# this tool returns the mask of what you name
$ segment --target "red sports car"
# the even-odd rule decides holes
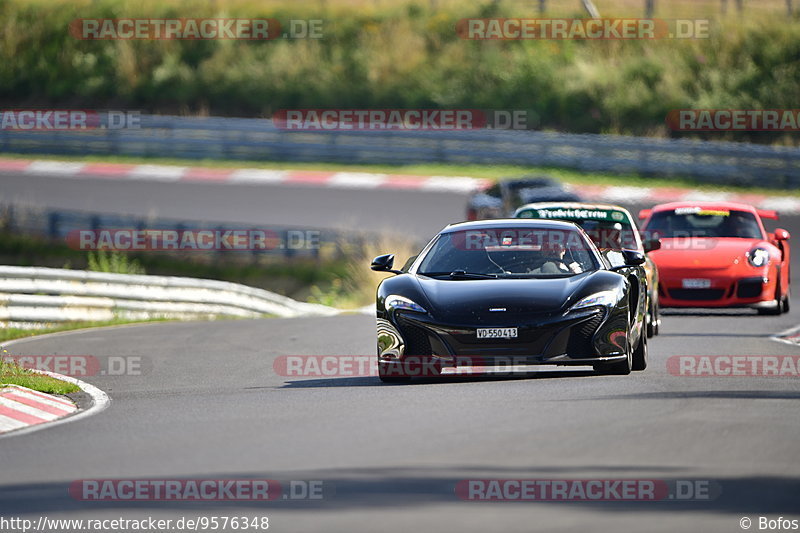
[[[760,210],[748,205],[728,202],[677,202],[658,205],[651,209],[641,211],[639,215],[644,221],[643,230],[649,237],[661,239],[661,248],[650,253],[658,268],[660,280],[660,303],[662,307],[754,307],[762,314],[777,314],[789,312],[790,268],[789,232],[780,228],[769,234],[762,223],[762,218],[777,219],[777,212]]]

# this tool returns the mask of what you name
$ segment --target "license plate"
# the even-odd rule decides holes
[[[711,279],[682,279],[682,287],[685,289],[703,289],[710,288],[711,284]]]
[[[517,328],[477,328],[477,339],[483,339],[487,338],[491,339],[496,338],[516,338],[518,335]]]

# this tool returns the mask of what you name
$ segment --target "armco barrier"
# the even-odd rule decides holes
[[[211,159],[404,164],[425,162],[502,164],[567,167],[590,171],[631,172],[651,175],[691,177],[704,182],[787,188],[800,187],[800,148],[725,142],[714,142],[589,134],[570,134],[528,131],[481,130],[469,131],[283,131],[265,119],[160,116],[142,115],[139,129],[102,129],[82,131],[30,131],[0,130],[0,152],[39,154],[106,155]]]
[[[194,319],[223,317],[258,317],[268,315],[283,317],[336,315],[339,311],[327,306],[298,302],[290,298],[264,290],[228,282],[179,277],[113,274],[73,270],[33,267],[0,266],[0,326],[35,327],[37,323],[53,323],[69,321],[98,321],[116,319],[137,319],[160,318]]]

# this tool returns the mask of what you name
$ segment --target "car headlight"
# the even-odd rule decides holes
[[[603,291],[589,296],[582,299],[572,306],[569,310],[575,310],[597,306],[613,306],[619,301],[620,295],[619,291],[613,290]]]
[[[767,265],[769,261],[769,252],[762,248],[754,248],[747,253],[747,258],[749,263],[754,267],[762,267]]]
[[[408,298],[398,295],[390,295],[385,300],[385,308],[387,311],[391,309],[413,311],[423,313],[427,313],[426,309],[416,303]]]

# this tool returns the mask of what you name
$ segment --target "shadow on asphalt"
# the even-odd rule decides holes
[[[766,319],[770,319],[770,315],[759,315],[755,309],[742,308],[716,309],[707,308],[677,309],[674,308],[668,309],[663,308],[659,311],[662,316],[676,316],[699,317],[710,317],[714,316],[723,317],[753,317],[762,316]]]
[[[708,391],[673,391],[647,392],[617,395],[601,396],[556,401],[588,401],[633,399],[642,400],[646,399],[659,400],[690,399],[764,399],[787,400],[800,400],[800,391],[760,390],[710,390]]]
[[[0,487],[0,516],[43,515],[53,518],[52,513],[78,513],[77,518],[98,518],[99,513],[124,513],[130,518],[141,518],[152,512],[190,512],[202,515],[222,509],[264,513],[275,510],[292,510],[315,509],[330,511],[347,511],[378,508],[393,509],[407,508],[409,512],[433,505],[480,505],[497,509],[497,505],[525,505],[532,511],[537,506],[560,505],[566,509],[588,509],[599,512],[662,512],[687,511],[708,513],[753,514],[791,514],[797,512],[797,496],[800,492],[800,479],[790,477],[762,476],[716,479],[680,473],[678,468],[653,466],[641,467],[613,467],[598,465],[577,465],[569,467],[542,467],[521,465],[507,468],[476,464],[450,467],[397,467],[365,468],[346,471],[326,469],[279,472],[273,471],[241,473],[237,472],[215,473],[214,478],[228,480],[268,479],[280,481],[284,491],[290,480],[322,480],[324,498],[320,500],[226,501],[187,502],[175,501],[82,501],[69,496],[69,483],[57,482],[22,484],[8,483]],[[557,502],[477,502],[460,499],[455,492],[459,482],[476,479],[600,480],[643,479],[674,485],[677,481],[702,480],[713,486],[715,496],[710,499],[688,501],[675,499],[655,501],[602,501],[576,500]],[[161,473],[157,479],[185,479]]]
[[[511,381],[546,379],[557,379],[587,377],[599,377],[593,370],[573,370],[571,371],[548,371],[516,373],[512,375],[445,375],[440,377],[422,378],[415,378],[407,383],[382,383],[377,376],[369,376],[353,378],[340,377],[336,378],[306,379],[286,382],[282,388],[316,388],[339,387],[404,387],[434,384],[463,383]]]
[[[659,333],[659,337],[731,337],[735,338],[738,337],[743,338],[747,337],[754,338],[770,338],[771,334],[757,333]]]

